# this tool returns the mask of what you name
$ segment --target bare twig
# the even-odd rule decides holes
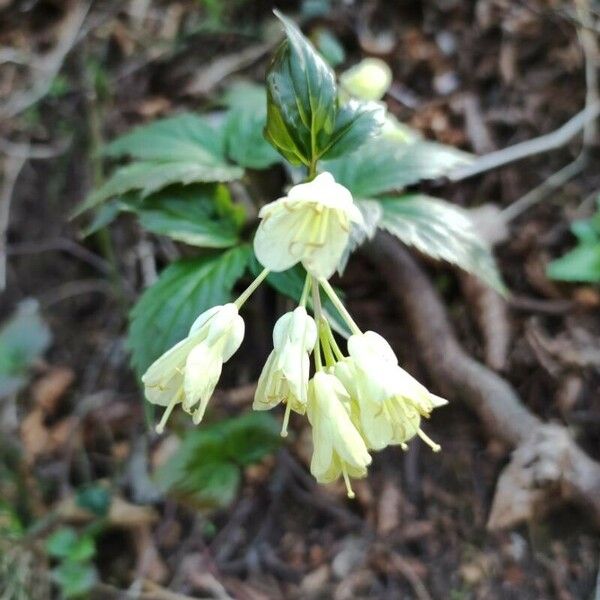
[[[553,191],[560,188],[576,176],[586,167],[589,156],[589,148],[597,142],[598,130],[597,119],[593,118],[586,121],[583,125],[583,141],[582,150],[575,160],[571,162],[505,209],[501,215],[505,223],[510,222],[527,210],[544,199]],[[586,97],[585,102],[586,109],[590,109],[595,106],[600,106],[600,94],[598,82],[598,68],[600,64],[600,54],[595,34],[588,28],[592,23],[589,4],[589,0],[577,0],[576,2],[580,25],[578,31],[585,60]]]
[[[403,306],[414,332],[417,345],[429,370],[443,392],[461,399],[476,412],[490,433],[518,449],[511,464],[520,470],[520,484],[532,502],[530,516],[542,505],[551,501],[574,501],[586,510],[596,524],[600,526],[600,466],[578,447],[563,426],[545,424],[525,407],[509,383],[470,357],[460,345],[449,323],[444,306],[427,277],[407,251],[388,235],[378,234],[367,248],[369,258],[382,273],[392,293]],[[504,526],[518,521],[503,521]]]
[[[10,207],[14,189],[17,180],[26,161],[26,157],[9,157],[5,158],[4,165],[3,182],[0,191],[0,292],[6,288],[6,238],[10,213]]]
[[[68,140],[63,140],[55,147],[43,145],[33,145],[25,143],[16,143],[4,138],[0,138],[0,151],[7,155],[18,158],[24,158],[34,160],[40,160],[57,157],[63,154],[66,150],[68,146]]]
[[[552,132],[485,155],[477,159],[472,163],[449,174],[448,178],[452,181],[460,181],[519,160],[549,151],[563,146],[584,129],[587,123],[596,119],[600,114],[600,102],[585,108],[556,130]]]
[[[524,212],[547,197],[552,191],[561,187],[580,173],[584,168],[588,161],[587,152],[582,152],[577,158],[555,173],[538,186],[531,190],[507,207],[501,211],[500,216],[505,224],[512,221]]]
[[[90,1],[83,2],[72,2],[70,10],[61,24],[57,43],[51,51],[32,62],[33,66],[41,72],[41,77],[35,79],[31,88],[19,94],[13,95],[12,99],[0,107],[0,119],[11,119],[37,102],[47,94],[53,81],[59,72],[67,55],[77,40],[83,23],[91,5]]]
[[[216,59],[196,75],[192,81],[186,87],[186,93],[193,95],[205,95],[211,92],[216,86],[220,82],[226,77],[254,63],[271,50],[275,42],[268,42],[249,47],[239,52],[221,57]]]

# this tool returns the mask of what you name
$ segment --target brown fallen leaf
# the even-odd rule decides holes
[[[38,456],[44,453],[49,443],[50,434],[44,423],[44,411],[40,408],[35,408],[21,421],[20,434],[24,450],[25,463],[32,464]]]
[[[44,410],[47,415],[53,415],[61,399],[74,381],[75,377],[73,370],[67,367],[55,367],[34,383],[31,390],[34,401],[36,405]]]

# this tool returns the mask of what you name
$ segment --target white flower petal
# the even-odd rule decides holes
[[[189,354],[186,362],[184,376],[184,388],[185,398],[183,402],[184,409],[191,410],[194,405],[199,402],[205,407],[213,393],[221,374],[222,368],[222,350],[208,345],[204,342],[195,347]]]

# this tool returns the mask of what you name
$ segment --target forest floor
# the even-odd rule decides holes
[[[407,454],[393,448],[377,454],[369,478],[356,483],[357,500],[349,501],[340,486],[316,487],[307,471],[306,432],[297,426],[290,442],[259,465],[247,468],[237,499],[228,510],[199,511],[173,498],[158,496],[150,474],[175,444],[175,435],[157,436],[147,425],[143,399],[125,348],[127,310],[169,253],[128,219],[120,220],[108,234],[82,239],[80,222],[66,218],[103,174],[99,146],[129,127],[176,111],[209,109],[232,77],[262,79],[269,50],[260,51],[266,31],[275,27],[269,2],[132,1],[76,2],[0,0],[0,57],[16,48],[16,59],[0,64],[0,152],[4,153],[3,203],[10,202],[6,252],[6,288],[0,299],[4,319],[26,298],[35,298],[53,339],[24,388],[0,402],[0,476],[10,470],[19,477],[0,478],[0,498],[29,523],[38,523],[39,539],[59,520],[78,521],[73,499],[82,487],[101,480],[119,500],[98,538],[94,563],[101,577],[92,597],[178,599],[368,598],[570,600],[598,599],[598,535],[586,513],[572,506],[509,530],[490,532],[486,526],[499,473],[510,458],[510,448],[487,434],[476,417],[459,400],[436,412],[427,431],[444,449],[437,455],[415,441]],[[431,138],[481,155],[556,130],[584,107],[586,92],[585,65],[573,4],[556,0],[480,0],[333,2],[305,2],[303,25],[308,33],[317,25],[328,26],[346,48],[348,65],[369,54],[385,58],[395,74],[388,101],[397,117]],[[515,387],[526,406],[544,420],[562,422],[591,456],[600,461],[600,293],[596,286],[555,284],[545,276],[545,265],[574,244],[568,225],[574,218],[591,214],[600,185],[599,152],[595,152],[578,175],[511,220],[495,251],[501,272],[513,294],[507,317],[489,322],[487,338],[481,336],[482,314],[463,277],[447,266],[421,261],[446,304],[461,342],[471,355],[484,362],[489,345],[508,343],[495,369]],[[581,138],[560,147],[463,181],[430,183],[420,188],[468,208],[492,204],[505,209],[578,156]],[[358,323],[387,335],[403,366],[426,383],[432,383],[415,349],[413,334],[387,285],[359,253],[339,281]],[[256,328],[266,341],[238,354],[214,412],[231,415],[247,410],[271,333]],[[44,582],[52,566],[33,535],[20,565],[33,573],[29,598],[49,598]],[[274,2],[284,12],[298,17],[300,2]],[[35,65],[33,58],[59,46],[49,63]]]

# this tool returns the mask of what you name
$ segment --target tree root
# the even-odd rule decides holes
[[[490,434],[499,438],[516,449],[509,464],[500,476],[488,525],[491,529],[509,527],[538,515],[562,502],[574,502],[586,510],[596,525],[600,528],[600,464],[590,458],[576,444],[564,426],[553,424],[546,424],[523,405],[516,392],[508,382],[467,354],[459,343],[450,324],[444,307],[428,278],[407,251],[390,235],[379,233],[366,248],[368,258],[384,276],[391,292],[402,305],[413,330],[418,348],[431,375],[439,386],[438,391],[461,400],[477,414]]]

